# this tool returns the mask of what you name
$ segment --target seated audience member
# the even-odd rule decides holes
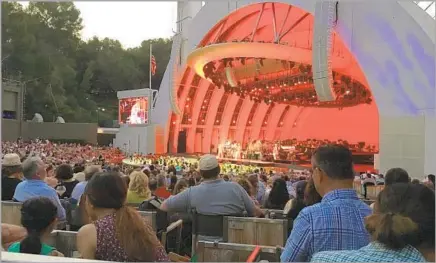
[[[46,244],[45,240],[49,239],[50,234],[56,226],[57,222],[56,216],[57,214],[57,208],[50,199],[43,197],[37,197],[35,198],[29,199],[24,202],[21,209],[21,223],[27,231],[27,234],[25,238],[19,242],[15,242],[8,247],[8,252],[35,254],[55,256],[64,256],[54,248]]]
[[[286,184],[285,180],[281,179],[282,178],[278,178],[274,180],[273,186],[268,196],[268,198],[265,205],[265,208],[270,209],[272,209],[283,210],[286,204],[289,200],[289,193]]]
[[[157,189],[157,181],[154,179],[150,179],[149,182],[149,188],[151,192],[152,197],[153,196],[156,196],[155,193]]]
[[[57,214],[58,220],[64,221],[66,217],[65,210],[61,204],[59,197],[56,191],[45,183],[44,180],[46,176],[46,170],[44,162],[38,157],[34,156],[27,159],[22,163],[23,173],[24,177],[26,180],[18,184],[16,189],[14,195],[13,199],[19,202],[23,202],[29,199],[36,197],[46,197],[50,199],[57,208]]]
[[[313,254],[321,251],[336,250],[359,249],[369,243],[369,237],[368,233],[364,227],[364,218],[371,213],[371,209],[358,198],[357,194],[353,188],[354,174],[352,157],[352,153],[348,148],[338,145],[324,145],[315,150],[312,156],[311,163],[313,172],[312,176],[317,192],[323,197],[321,202],[306,208],[301,211],[294,222],[293,229],[288,239],[281,257],[281,262],[300,262],[309,261]]]
[[[65,186],[65,192],[60,195],[60,199],[69,198],[70,198],[73,190],[75,186],[79,183],[78,181],[74,179],[74,175],[72,167],[68,164],[60,164],[62,165],[58,166],[55,173],[56,174],[55,178],[59,180],[59,184],[58,185],[55,189],[56,189],[61,186]]]
[[[285,206],[284,210],[284,214],[287,214],[289,218],[295,219],[299,212],[306,206],[304,202],[304,196],[306,187],[308,183],[307,181],[300,181],[294,184],[295,188],[296,197],[292,199],[289,200]]]
[[[219,178],[220,170],[219,164],[217,158],[213,155],[208,154],[201,157],[199,163],[200,173],[203,179],[202,183],[196,186],[191,187],[175,196],[170,197],[162,203],[161,210],[171,212],[191,212],[190,209],[195,209],[199,214],[210,215],[242,215],[245,211],[250,216],[261,215],[262,211],[254,205],[254,203],[244,189],[239,184],[225,182],[223,179]]]
[[[357,250],[341,251],[327,251],[318,253],[313,256],[312,261],[317,262],[427,262],[435,262],[435,192],[420,184],[398,183],[387,186],[377,197],[374,213],[365,219],[366,227],[372,238],[372,242],[366,246]]]
[[[157,178],[157,188],[155,192],[155,194],[158,198],[165,199],[166,199],[171,196],[171,192],[167,190],[166,183],[166,179],[164,175],[158,175]]]
[[[21,181],[22,177],[22,170],[20,157],[16,154],[7,154],[3,157],[2,166],[2,170],[1,174],[2,178],[1,189],[2,197],[2,201],[12,200],[15,190],[17,186]]]
[[[428,176],[427,174],[425,181],[425,185],[426,185],[432,189],[434,190],[435,188],[435,175],[431,174],[429,174]]]
[[[385,179],[385,186],[390,185],[396,183],[406,183],[410,182],[410,177],[407,171],[401,168],[391,168],[386,172]]]
[[[253,186],[254,192],[254,196],[259,203],[265,198],[266,186],[261,182],[259,182],[259,175],[256,173],[255,173],[248,176],[248,180],[251,184]],[[258,171],[257,169],[256,171]]]
[[[295,220],[303,208],[316,204],[322,201],[322,197],[318,193],[315,188],[312,178],[307,181],[301,181],[296,183],[296,187],[297,197],[289,201],[287,205],[290,203],[290,207],[288,212],[284,211],[288,218]]]
[[[379,174],[377,178],[376,179],[376,184],[379,185],[384,185],[385,183],[384,179],[384,175],[383,174]]]
[[[101,171],[101,167],[97,165],[90,165],[92,166],[87,166],[84,171],[85,177],[85,181],[81,182],[80,182],[75,186],[71,195],[72,200],[73,198],[73,203],[75,203],[77,204],[80,199],[81,196],[84,192],[86,186],[88,182],[93,176],[96,173]]]
[[[49,186],[54,188],[58,185],[59,181],[55,178],[54,172],[54,168],[53,165],[48,165],[46,169],[47,175],[44,180]]]
[[[151,198],[151,192],[149,188],[149,185],[148,178],[145,174],[145,173],[139,171],[135,171],[129,176],[130,178],[130,182],[128,187],[127,198],[127,203],[131,204],[135,204],[139,205],[141,203],[145,200]]]
[[[77,247],[79,252],[84,259],[94,259],[106,261],[125,262],[169,262],[167,254],[157,238],[150,225],[144,221],[136,210],[126,205],[127,187],[119,173],[113,172],[102,172],[94,175],[92,179],[89,181],[84,194],[85,200],[85,208],[93,223],[84,226],[77,232]]]
[[[180,179],[176,184],[173,191],[172,195],[176,195],[186,190],[189,186],[188,187],[188,182],[184,179]]]
[[[173,173],[170,177],[168,190],[171,194],[173,192],[176,184],[178,180],[177,176],[174,174]]]
[[[253,187],[250,182],[246,179],[240,178],[237,182],[246,192],[254,202],[256,206],[260,206],[259,202],[255,199],[254,194],[255,191],[254,191]]]
[[[6,249],[13,243],[18,242],[22,240],[27,236],[27,232],[25,228],[24,227],[15,225],[2,223],[1,226],[1,237],[2,247]]]
[[[420,184],[421,183],[420,180],[416,179],[414,179],[410,182],[413,184]]]

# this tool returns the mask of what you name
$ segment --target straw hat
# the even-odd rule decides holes
[[[19,156],[17,154],[13,153],[9,154],[4,155],[2,163],[2,166],[6,166],[4,167],[11,166],[17,166],[21,165],[21,161]]]

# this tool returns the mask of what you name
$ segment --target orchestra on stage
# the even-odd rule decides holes
[[[353,151],[353,154],[360,155],[366,155],[371,156],[378,151],[375,146],[361,142],[354,144],[349,143],[345,140],[334,141],[314,139],[301,140],[293,139],[288,139],[290,140],[278,141],[252,140],[245,145],[244,146],[238,142],[228,140],[218,145],[218,158],[224,159],[243,160],[276,161],[284,161],[294,163],[305,162],[309,162],[312,154],[313,150],[323,144],[327,144],[332,143],[345,145]]]

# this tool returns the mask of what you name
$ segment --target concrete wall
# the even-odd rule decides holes
[[[63,123],[65,124],[52,123],[18,122],[20,121],[2,119],[2,141],[11,141],[16,139],[21,136],[25,140],[37,138],[54,139],[61,139],[82,140],[92,144],[97,144],[97,124],[93,123]]]

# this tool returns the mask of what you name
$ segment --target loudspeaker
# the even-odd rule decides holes
[[[186,132],[187,131],[183,130],[179,132],[178,137],[177,153],[186,153]]]
[[[317,1],[315,7],[313,37],[312,68],[314,85],[319,101],[333,101],[336,99],[336,95],[333,89],[333,81],[331,60],[332,36],[335,24],[337,7],[337,2],[329,1]]]

